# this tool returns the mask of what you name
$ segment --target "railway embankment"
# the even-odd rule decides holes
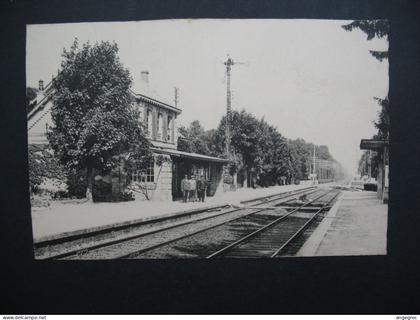
[[[377,198],[376,192],[366,191],[344,191],[336,203],[331,209],[328,214],[298,252],[296,256],[332,256],[355,255],[386,255],[388,206]]]

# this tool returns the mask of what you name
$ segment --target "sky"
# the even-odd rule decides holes
[[[333,20],[269,19],[265,20],[240,19],[194,19],[190,20],[165,20],[130,22],[84,23],[27,25],[26,66],[27,86],[37,87],[40,78],[47,84],[59,70],[64,48],[69,48],[77,36],[80,44],[85,42],[114,41],[118,44],[121,62],[129,69],[133,78],[133,88],[136,92],[141,90],[140,72],[144,70],[149,71],[149,84],[163,100],[174,104],[174,86],[179,88],[179,106],[183,111],[177,122],[182,125],[187,125],[194,120],[199,120],[206,130],[215,128],[226,111],[226,86],[224,61],[228,54],[237,62],[246,62],[232,66],[231,86],[233,92],[232,109],[237,110],[244,109],[274,125],[283,136],[294,139],[298,137],[319,145],[327,145],[333,157],[342,163],[349,173],[355,173],[361,153],[359,146],[361,138],[369,138],[376,133],[373,123],[380,109],[373,97],[385,97],[388,92],[388,61],[380,62],[369,54],[369,50],[388,50],[387,40],[375,39],[368,41],[365,34],[358,30],[347,32],[340,27],[351,21]]]

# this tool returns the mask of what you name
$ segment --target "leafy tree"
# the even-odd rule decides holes
[[[384,99],[378,98],[376,97],[374,98],[378,103],[381,107],[381,109],[378,114],[378,120],[374,123],[376,128],[378,129],[378,133],[377,136],[379,139],[388,140],[389,138],[390,117],[389,112],[389,101],[388,96]]]
[[[359,29],[364,32],[367,36],[367,40],[371,40],[375,38],[384,39],[388,39],[389,29],[389,24],[387,20],[356,20],[347,25],[343,25],[342,28],[347,31],[352,31],[355,29]],[[387,95],[384,99],[379,98],[375,97],[374,99],[378,102],[381,107],[378,120],[375,125],[378,130],[378,136],[382,139],[389,139],[389,100]],[[388,51],[371,51],[370,52],[374,57],[380,61],[383,61],[384,59],[388,59]]]
[[[331,160],[333,159],[329,151],[328,146],[324,145],[319,145],[321,146],[316,147],[316,154],[318,158],[326,160]]]
[[[243,111],[233,111],[231,115],[231,151],[233,155],[233,159],[229,169],[230,173],[240,172],[245,173],[245,171],[251,172],[258,177],[257,183],[262,186],[269,186],[280,182],[291,183],[292,179],[307,179],[309,172],[308,164],[311,159],[314,145],[306,142],[302,139],[288,140],[279,133],[277,129],[263,119],[258,120],[253,114]],[[189,152],[197,152],[222,157],[226,156],[225,152],[226,136],[225,138],[226,117],[223,117],[220,122],[218,128],[214,130],[204,131],[198,121],[193,121],[188,128],[180,127],[180,133],[183,137],[178,140],[178,149]],[[326,145],[316,146],[317,157],[321,159],[330,160],[334,167],[339,168],[339,164],[332,157]]]
[[[49,149],[44,145],[34,145],[32,144],[28,146],[29,177],[30,189],[31,192],[37,192],[40,185],[48,179],[50,179],[51,184],[61,184],[61,181],[65,181],[65,173],[50,149]]]
[[[289,140],[288,143],[289,154],[288,156],[290,163],[288,164],[288,168],[286,174],[287,178],[291,176],[300,179],[306,179],[307,175],[306,170],[307,163],[310,156],[309,145],[302,139],[298,139],[296,140]]]
[[[188,128],[181,126],[179,129],[178,146],[178,150],[187,152],[198,153],[207,155],[211,154],[209,143],[212,137],[206,132],[197,119],[190,124]]]
[[[258,145],[260,133],[258,129],[258,121],[252,114],[248,113],[244,110],[240,112],[234,110],[231,115],[231,152],[235,160],[237,167],[255,168],[260,161],[259,157],[259,147]],[[220,155],[225,155],[226,141],[225,131],[226,125],[226,115],[221,120],[215,134],[216,152]]]
[[[364,32],[367,36],[367,40],[371,40],[375,38],[383,38],[387,39],[389,32],[389,24],[387,20],[356,20],[347,25],[343,25],[342,28],[347,31],[352,31],[355,29],[359,29]],[[370,50],[370,52],[374,57],[380,61],[383,61],[384,59],[388,59],[388,51],[378,51]]]
[[[217,148],[216,141],[216,129],[212,129],[205,131],[204,134],[203,133],[202,138],[206,145],[209,151],[209,154],[207,155],[218,157],[224,156],[223,155],[219,153]]]
[[[28,155],[29,169],[29,177],[30,191],[31,193],[37,189],[39,185],[43,182],[43,179],[46,174],[44,167],[39,160],[34,152],[29,151]]]
[[[92,185],[94,172],[108,173],[123,161],[138,163],[144,158],[149,156],[149,143],[145,137],[144,132],[139,120],[139,114],[132,103],[132,97],[129,90],[132,82],[129,72],[121,63],[118,56],[118,48],[115,43],[103,42],[93,45],[86,43],[80,47],[76,39],[69,50],[64,49],[62,56],[61,71],[52,83],[53,93],[53,105],[51,113],[54,125],[47,135],[51,146],[59,160],[69,172],[74,171],[86,171],[87,184],[86,197],[92,200]]]
[[[315,153],[317,159],[325,160],[329,160],[330,162],[332,172],[334,171],[333,166],[338,168],[338,164],[333,158],[329,151],[328,146],[324,145],[317,146],[302,139],[297,139],[295,140],[289,140],[289,148],[291,153],[292,163],[292,171],[293,177],[299,179],[307,179],[310,173],[311,173],[310,169],[312,160],[314,147],[315,147]]]
[[[253,172],[259,177],[258,182],[260,185],[267,186],[276,183],[281,176],[292,177],[292,165],[293,161],[288,147],[287,140],[278,132],[276,128],[270,125],[263,119],[259,120],[252,115],[243,110],[241,111],[232,111],[231,134],[231,148],[234,155],[234,166],[237,171],[245,170]],[[225,133],[226,117],[223,117],[217,129],[214,134],[213,144],[215,147],[215,152],[220,155],[224,154],[225,146]]]
[[[375,38],[384,39],[388,39],[389,29],[389,24],[387,20],[358,20],[342,26],[344,30],[351,31],[355,29],[359,29],[367,35],[367,40],[371,40]],[[389,140],[389,129],[390,117],[389,100],[387,95],[384,99],[375,97],[375,99],[381,107],[381,110],[378,115],[378,120],[374,123],[376,128],[378,129],[378,133],[373,137],[376,139]],[[388,51],[376,51],[370,50],[370,53],[377,59],[382,62],[384,59],[388,59]],[[382,161],[383,155],[375,153],[372,159],[372,167],[376,173],[378,167],[379,161]],[[363,165],[366,161],[366,153],[363,153],[359,161],[359,172],[362,172]]]
[[[278,132],[276,128],[270,125],[262,118],[259,123],[260,139],[258,144],[259,148],[258,156],[259,162],[257,165],[257,171],[260,176],[259,183],[264,186],[272,185],[280,181],[281,176],[290,180],[292,174],[290,149],[286,139]]]

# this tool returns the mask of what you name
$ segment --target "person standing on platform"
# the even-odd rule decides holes
[[[201,174],[197,180],[197,189],[198,201],[201,201],[202,185],[202,177]]]
[[[183,179],[181,181],[181,190],[183,197],[183,201],[185,204],[188,200],[189,194],[189,186],[188,177],[186,174]]]
[[[192,184],[193,179],[192,175],[188,175],[188,179],[187,182],[188,180],[187,187],[188,193],[187,198],[187,202],[189,202],[193,201],[193,197],[192,192],[193,182]]]
[[[205,176],[201,175],[199,180],[197,181],[197,185],[199,201],[204,202],[205,200],[206,191],[207,187],[207,182],[204,177]]]
[[[190,197],[193,202],[197,201],[197,182],[194,175],[191,176],[190,185]]]

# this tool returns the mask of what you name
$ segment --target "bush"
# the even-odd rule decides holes
[[[31,150],[30,149],[28,153],[29,171],[29,179],[30,187],[33,192],[37,192],[39,186],[43,181],[44,176],[45,178],[45,169],[41,162],[38,158],[40,158]]]
[[[93,200],[96,202],[118,202],[131,201],[135,200],[134,196],[132,192],[120,192],[122,193],[114,194],[110,193],[106,194],[95,194]]]
[[[112,187],[111,183],[108,183],[101,180],[97,180],[99,181],[94,181],[93,188],[93,200],[96,202],[114,202],[127,201],[131,201],[135,199],[133,193],[131,192],[123,192],[113,193],[112,191]]]
[[[48,145],[29,145],[28,148],[29,177],[29,181],[31,190],[36,193],[38,190],[40,185],[49,180],[64,181],[65,179],[65,174],[62,166],[60,166],[52,151],[48,147]]]
[[[61,190],[54,192],[52,196],[53,199],[58,200],[63,199],[70,198],[70,196],[68,192],[66,191]]]
[[[98,202],[106,202],[113,201],[112,198],[112,185],[101,180],[97,181],[94,181],[93,186],[92,195],[93,193],[93,201]]]
[[[135,200],[135,198],[133,192],[124,192],[120,194],[121,201],[131,201]]]
[[[83,171],[75,172],[71,173],[67,175],[67,183],[68,193],[69,197],[75,197],[79,199],[84,198],[86,195],[87,183],[86,175],[86,171],[84,169]]]

